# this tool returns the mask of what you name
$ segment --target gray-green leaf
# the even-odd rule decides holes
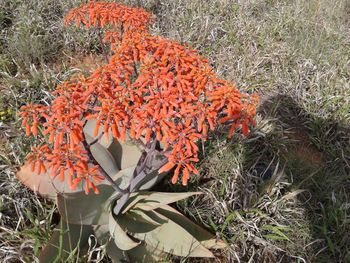
[[[155,212],[158,217],[162,219],[161,225],[153,230],[149,232],[141,234],[136,233],[132,234],[137,238],[143,241],[149,245],[165,252],[184,257],[214,257],[212,253],[207,249],[187,231],[179,225],[159,213]]]
[[[221,240],[216,238],[216,236],[198,225],[179,212],[175,209],[167,205],[157,209],[157,212],[170,219],[182,227],[197,239],[204,246],[209,249],[222,249],[227,248],[227,244]]]
[[[115,196],[115,190],[109,185],[102,184],[97,186],[100,192],[99,194],[95,194],[91,193],[87,195],[83,191],[79,192],[66,194],[62,195],[58,195],[57,202],[58,208],[61,215],[66,221],[73,224],[94,225],[99,225],[108,224],[109,218],[109,210],[111,202]]]
[[[69,256],[75,255],[75,257],[85,249],[87,248],[89,236],[94,232],[91,226],[86,226],[73,224],[69,224],[61,220],[61,221],[54,231],[48,244],[44,248],[41,253],[39,257],[39,263],[48,263],[67,262],[65,261]]]
[[[139,194],[145,197],[145,198],[136,203],[134,206],[135,210],[137,208],[146,211],[150,211],[158,208],[165,205],[176,202],[183,199],[187,198],[191,196],[201,194],[201,192],[191,192],[177,193],[155,192],[140,192]]]
[[[135,241],[131,238],[128,235],[119,224],[117,220],[116,221],[111,211],[109,215],[109,230],[111,235],[114,240],[117,247],[123,250],[129,250],[139,245],[141,243]]]

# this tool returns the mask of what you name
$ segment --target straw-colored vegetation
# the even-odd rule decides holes
[[[246,1],[220,0],[207,1],[203,0],[131,0],[122,2],[143,7],[157,16],[153,32],[186,43],[207,56],[220,75],[235,82],[243,91],[258,92],[261,98],[257,128],[248,138],[236,138],[228,141],[213,134],[205,146],[207,152],[199,166],[202,175],[200,180],[191,180],[186,190],[204,191],[205,195],[178,204],[179,209],[229,243],[231,248],[217,255],[217,262],[350,262],[350,254],[350,114],[350,2],[346,0],[298,0],[294,1],[272,0],[250,0]],[[88,72],[102,62],[100,47],[92,32],[63,28],[63,15],[73,6],[77,5],[82,1],[66,0],[59,1],[49,0],[0,0],[0,262],[33,262],[41,246],[47,242],[51,230],[58,221],[56,208],[51,203],[36,196],[19,183],[14,175],[29,150],[30,141],[23,136],[16,114],[21,105],[31,102],[46,103],[49,99],[48,90],[77,72]],[[80,255],[83,260],[93,262],[109,262],[101,248],[92,236],[88,255]],[[174,190],[174,186],[165,184],[160,189]],[[181,262],[196,262],[186,259]],[[176,185],[177,190],[185,190]],[[170,262],[180,262],[178,258]]]

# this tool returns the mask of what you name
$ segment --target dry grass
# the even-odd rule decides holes
[[[215,262],[350,262],[350,256],[350,210],[350,83],[350,2],[346,0],[298,0],[294,1],[272,0],[249,0],[245,1],[223,0],[206,1],[202,0],[142,0],[126,1],[129,5],[141,5],[158,16],[153,32],[187,43],[207,56],[220,75],[234,81],[242,90],[258,92],[262,98],[256,130],[247,138],[236,138],[228,143],[215,133],[206,146],[206,153],[200,166],[203,179],[193,180],[189,188],[203,191],[206,195],[177,204],[187,215],[206,226],[230,244],[230,248],[220,254]],[[23,138],[15,114],[21,105],[30,101],[47,101],[47,91],[80,68],[87,72],[96,62],[86,58],[85,53],[99,53],[99,48],[91,33],[62,29],[62,15],[70,6],[77,5],[78,1],[14,1],[6,0],[0,3],[0,128],[0,262],[36,261],[33,255],[46,242],[56,218],[55,209],[53,205],[37,197],[19,185],[14,176],[15,169],[21,164],[31,142]],[[198,262],[193,260],[184,259],[180,262]],[[84,58],[76,61],[72,57]]]

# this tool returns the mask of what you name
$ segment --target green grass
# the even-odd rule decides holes
[[[189,44],[208,57],[220,75],[235,82],[242,90],[258,92],[261,98],[257,127],[247,139],[238,137],[231,141],[226,141],[216,135],[205,145],[206,153],[200,165],[201,177],[193,180],[187,189],[204,191],[205,195],[179,203],[178,207],[194,220],[204,225],[230,244],[230,248],[222,252],[216,252],[218,259],[212,262],[350,262],[350,116],[350,2],[346,0],[298,0],[294,1],[262,0],[233,1],[229,0],[169,0],[122,1],[143,7],[157,15],[153,32]],[[82,1],[24,0],[0,2],[0,245],[0,262],[33,261],[40,247],[47,241],[50,231],[57,220],[53,204],[37,197],[20,185],[14,177],[15,170],[20,166],[32,142],[23,138],[16,115],[20,106],[29,102],[46,102],[49,98],[48,91],[83,66],[87,54],[99,55],[100,50],[93,32],[84,32],[73,29],[64,29],[62,17],[67,10]],[[102,249],[91,240],[90,256],[95,255],[107,262]],[[186,259],[181,262],[198,262]],[[176,190],[186,190],[177,186]]]

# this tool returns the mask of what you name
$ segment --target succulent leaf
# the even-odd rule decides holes
[[[58,195],[57,202],[58,208],[61,215],[66,221],[73,224],[92,225],[99,225],[108,224],[109,218],[109,210],[111,201],[115,198],[115,190],[109,185],[102,184],[97,186],[97,187],[100,192],[101,193],[97,195],[93,194],[87,195],[82,191],[79,192],[61,195]]]
[[[182,227],[197,239],[204,246],[209,249],[222,249],[227,248],[227,244],[221,240],[217,239],[213,234],[196,224],[175,209],[170,206],[166,205],[161,207],[157,209],[157,212],[170,219]]]
[[[147,243],[142,242],[140,245],[133,249],[128,251],[128,254],[131,261],[129,262],[135,263],[156,262],[161,262],[165,263],[171,261],[165,261],[166,255],[168,254],[163,251],[151,246],[146,244]]]
[[[123,228],[119,225],[118,220],[116,220],[111,212],[109,215],[109,230],[111,235],[114,240],[117,247],[123,250],[129,250],[133,248],[134,248],[140,244],[140,242],[137,242],[130,238],[126,232],[124,232]]]
[[[116,140],[110,132],[107,140],[105,136],[101,136],[103,129],[101,126],[96,137],[93,136],[96,124],[96,120],[88,120],[84,128],[85,134],[89,136],[88,143],[99,137],[98,143],[110,152],[114,159],[119,170],[122,170],[136,165],[142,153],[138,146],[134,143],[128,138],[124,142]]]
[[[173,221],[157,212],[153,211],[162,221],[160,226],[149,232],[145,233],[133,233],[133,236],[145,242],[146,244],[168,253],[178,256],[187,257],[214,257],[214,255],[207,249],[195,238],[188,232],[184,228],[177,224]]]
[[[120,188],[125,189],[129,184],[133,174],[134,170],[136,166],[133,166],[119,171],[115,174],[111,176],[115,182],[119,185]]]
[[[146,233],[151,231],[155,229],[161,225],[162,224],[166,222],[167,221],[157,216],[156,212],[150,211],[146,212],[138,210],[133,210],[123,215],[117,215],[116,219],[122,228],[126,231],[131,234],[136,233]]]
[[[111,259],[113,263],[126,263],[130,262],[129,258],[126,251],[124,251],[118,248],[115,243],[110,237],[111,237],[109,229],[109,225],[99,225],[93,227],[95,236],[96,236],[97,240],[100,245],[105,245],[107,254]]]
[[[44,248],[41,252],[39,256],[39,262],[43,263],[62,262],[67,262],[65,261],[73,252],[83,250],[87,248],[89,236],[94,232],[91,226],[86,226],[66,223],[65,221],[61,220],[61,221],[54,231],[48,244]]]
[[[117,173],[119,170],[116,160],[111,152],[104,146],[98,142],[94,143],[96,144],[91,145],[90,149],[93,156],[99,164],[107,173],[107,174],[111,176]],[[93,137],[90,136],[86,134],[86,138],[88,143],[90,143],[93,141]]]
[[[131,193],[129,198],[125,205],[124,209],[122,210],[122,214],[126,213],[128,211],[135,206],[138,202],[142,202],[146,197],[142,192],[139,192],[135,193]]]
[[[176,202],[183,199],[187,198],[191,196],[201,194],[201,192],[192,192],[176,193],[154,192],[141,192],[141,194],[145,196],[145,198],[136,203],[134,206],[135,210],[137,208],[145,211],[149,211],[154,210],[165,205]]]
[[[121,263],[156,262],[160,260],[164,260],[166,253],[157,249],[147,245],[143,242],[139,245],[131,250],[125,251],[122,250],[117,247],[113,239],[111,241],[110,237],[109,226],[107,225],[103,225],[99,226],[94,226],[94,233],[100,245],[106,245],[106,251],[108,255],[111,259],[113,263]]]
[[[117,163],[120,167],[121,171],[127,168],[136,166],[141,156],[142,152],[137,145],[130,140],[125,140],[124,142],[118,141],[119,145],[116,144],[118,143],[115,143],[111,145],[111,149],[115,155],[117,162]]]
[[[57,193],[67,193],[76,192],[69,188],[67,181],[61,181],[58,177],[54,177],[54,178],[50,176],[50,169],[45,173],[41,173],[39,176],[36,171],[32,171],[31,166],[28,161],[27,161],[16,174],[16,176],[23,184],[36,193],[44,197],[54,200],[56,201]]]

